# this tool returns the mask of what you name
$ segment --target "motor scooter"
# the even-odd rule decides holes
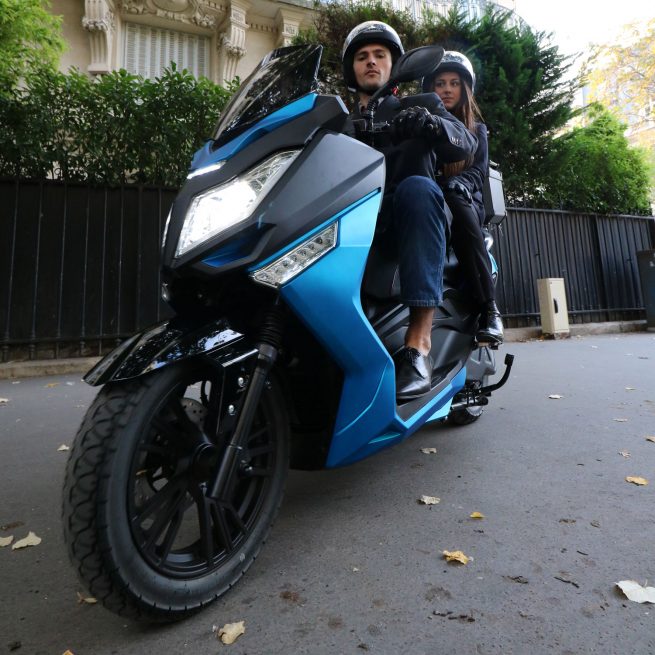
[[[63,497],[64,535],[71,561],[88,590],[102,605],[123,616],[169,622],[196,612],[229,590],[253,563],[265,541],[281,503],[288,468],[318,469],[349,465],[401,441],[432,420],[477,421],[492,391],[506,382],[512,359],[499,383],[489,386],[486,381],[496,372],[493,349],[474,342],[478,316],[451,255],[446,269],[444,300],[435,315],[432,334],[433,384],[430,393],[399,405],[396,401],[393,355],[402,347],[409,312],[398,300],[397,266],[371,247],[384,188],[384,158],[375,148],[341,133],[348,113],[340,98],[316,92],[321,46],[282,47],[266,56],[226,106],[212,139],[197,154],[165,224],[162,247],[162,293],[176,316],[127,339],[86,374],[86,383],[102,387],[79,428],[67,465]],[[404,54],[393,68],[390,83],[377,93],[381,97],[399,83],[419,79],[435,70],[442,49],[423,48]]]

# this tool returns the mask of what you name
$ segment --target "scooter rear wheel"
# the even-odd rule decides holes
[[[72,563],[89,592],[107,608],[123,616],[161,622],[183,618],[212,602],[234,585],[257,557],[281,504],[288,465],[288,421],[279,389],[272,383],[262,394],[247,444],[232,475],[217,500],[207,497],[207,488],[225,447],[207,436],[216,434],[216,409],[221,389],[221,377],[213,367],[174,365],[135,380],[109,384],[101,390],[80,427],[67,465],[63,501],[64,536]]]

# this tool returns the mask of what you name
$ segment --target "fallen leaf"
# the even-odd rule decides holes
[[[0,537],[0,548],[2,548],[10,545],[14,539],[13,534],[12,536],[4,537]]]
[[[434,505],[440,503],[440,498],[431,496],[423,495],[418,499],[418,502],[427,505]]]
[[[640,486],[644,486],[649,484],[648,480],[642,477],[629,476],[624,479],[628,482],[633,483]]]
[[[63,444],[56,450],[59,451],[69,451],[70,449],[67,445]]]
[[[0,404],[5,404],[9,402],[9,399],[7,398],[0,398]]]
[[[219,639],[225,644],[231,644],[235,642],[238,637],[245,633],[244,620],[239,622],[225,624],[222,628],[218,629],[217,626],[214,626],[217,639]]]
[[[636,388],[628,386],[624,388],[626,389],[625,390],[631,391],[636,390]]]
[[[598,520],[594,520],[590,522],[591,527],[600,528],[600,523]]]
[[[463,564],[467,564],[470,558],[465,555],[462,551],[450,551],[444,550],[443,554],[446,560],[446,561],[450,562],[454,561],[459,562]]]
[[[64,655],[73,655],[75,654],[71,651],[67,649],[63,654]]]
[[[616,422],[626,422],[629,420],[625,418],[614,418],[613,420]]]
[[[625,580],[615,583],[617,585],[629,600],[639,603],[649,602],[650,603],[655,603],[655,587],[642,587],[638,582],[631,580]]]
[[[470,514],[470,518],[475,519],[482,519],[486,517],[481,513],[477,511],[474,511],[474,512]]]
[[[357,567],[353,567],[352,570],[354,572],[359,572],[360,569]]]
[[[619,451],[619,454],[623,456],[624,458],[628,458],[631,456],[630,452],[626,451]]]
[[[78,603],[81,604],[85,603],[90,604],[95,604],[98,602],[96,598],[89,596],[85,596],[79,592],[77,592]]]
[[[420,449],[422,453],[427,454],[435,454],[437,453],[437,449],[433,447],[425,447],[427,448],[422,448]]]
[[[563,396],[559,394],[551,394],[547,397],[550,399],[561,399]]]
[[[39,545],[41,543],[42,539],[33,532],[29,531],[27,536],[20,540],[19,540],[12,545],[12,550],[20,549],[26,547]]]
[[[655,443],[655,436],[649,436],[645,437],[646,440],[651,442]]]
[[[52,388],[58,386],[59,384],[58,382],[55,382],[51,383],[47,383],[45,386],[45,388]]]

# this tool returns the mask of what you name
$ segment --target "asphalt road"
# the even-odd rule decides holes
[[[655,582],[654,542],[655,444],[645,439],[655,435],[655,334],[642,333],[617,336],[592,336],[562,341],[511,343],[505,349],[517,355],[513,375],[476,424],[459,428],[430,426],[395,448],[349,468],[313,473],[292,472],[280,516],[258,560],[234,590],[199,615],[175,625],[153,627],[131,623],[97,606],[78,602],[77,593],[83,591],[67,561],[60,528],[60,492],[67,453],[56,449],[69,443],[95,391],[73,376],[0,381],[0,406],[0,525],[21,524],[1,531],[0,536],[24,537],[30,529],[43,539],[40,545],[20,550],[0,548],[0,652],[60,655],[68,649],[75,655],[203,654],[349,653],[408,654],[655,654],[655,606],[628,601],[614,586],[618,580],[633,579],[643,584]],[[246,631],[231,647],[217,642],[211,626],[244,620]],[[459,549],[473,559],[466,565],[446,563],[441,552]],[[416,503],[421,494],[441,497],[440,504],[429,507]],[[640,487],[625,481],[626,476],[644,476],[652,484]],[[419,451],[426,446],[437,448],[436,456]],[[483,519],[468,518],[475,510],[485,515]]]

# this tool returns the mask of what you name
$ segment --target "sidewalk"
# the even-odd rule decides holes
[[[100,359],[99,357],[87,357],[85,358],[70,358],[54,360],[14,361],[0,364],[0,380],[5,379],[36,377],[77,373],[84,374],[94,366]],[[613,334],[643,331],[647,329],[646,321],[627,321],[623,322],[611,322],[570,325],[570,337],[604,334]],[[529,328],[511,328],[505,330],[505,339],[506,343],[521,342],[543,338],[540,326]]]

